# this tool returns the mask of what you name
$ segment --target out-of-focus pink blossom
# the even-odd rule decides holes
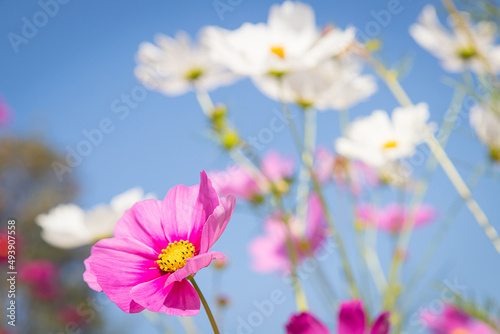
[[[264,196],[272,190],[281,193],[286,193],[289,189],[289,184],[293,176],[295,165],[293,159],[282,156],[278,151],[270,151],[263,157],[259,171],[254,171],[245,166],[233,166],[221,171],[212,171],[208,173],[215,189],[220,195],[232,194],[240,198],[256,203],[262,202]]]
[[[337,334],[388,334],[390,330],[389,312],[384,312],[380,314],[374,322],[371,328],[366,324],[366,315],[362,301],[358,300],[352,300],[350,301],[341,303],[338,317]]]
[[[315,174],[321,183],[326,183],[332,181],[339,186],[345,188],[351,188],[353,193],[360,196],[365,188],[374,187],[378,185],[379,181],[377,174],[371,167],[357,160],[349,161],[342,156],[336,155],[324,147],[319,147],[316,153],[315,162]]]
[[[6,262],[8,258],[8,236],[7,232],[0,232],[0,263]]]
[[[33,260],[35,261],[26,262],[19,264],[19,280],[30,287],[34,297],[45,300],[53,300],[59,297],[59,270],[56,265],[48,260]]]
[[[286,334],[329,334],[330,332],[326,326],[313,315],[307,311],[302,313],[292,315],[286,327]]]
[[[466,333],[477,334],[498,334],[498,332],[494,330],[487,324],[475,318],[452,305],[446,304],[442,312],[437,314],[427,310],[421,313],[421,318],[424,324],[429,328],[432,333],[437,334]]]
[[[390,233],[395,233],[401,230],[409,213],[406,207],[396,203],[389,204],[382,208],[378,208],[370,204],[364,204],[358,205],[356,212],[357,218],[359,223],[365,226],[373,226]],[[419,206],[414,217],[415,220],[414,227],[420,227],[429,223],[435,219],[436,215],[435,209],[429,205],[424,204]]]
[[[262,272],[272,272],[276,271],[285,272],[289,272],[291,268],[291,262],[287,247],[287,238],[291,239],[292,243],[295,247],[295,253],[298,263],[320,248],[328,233],[322,208],[317,195],[314,194],[309,197],[308,211],[304,230],[302,227],[304,224],[297,217],[293,216],[288,217],[289,230],[285,224],[285,217],[280,213],[276,213],[265,221],[264,228],[264,235],[259,236],[252,240],[249,245],[249,251],[252,257],[252,268],[257,271]]]

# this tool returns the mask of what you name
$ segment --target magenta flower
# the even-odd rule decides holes
[[[435,334],[446,334],[451,333],[464,334],[468,333],[479,334],[499,334],[485,323],[469,315],[468,314],[452,305],[446,304],[441,314],[435,314],[429,311],[426,311],[421,314],[421,318],[425,325]]]
[[[330,332],[327,327],[310,313],[306,312],[301,313],[292,315],[289,322],[286,326],[286,334],[329,334]]]
[[[367,226],[373,226],[390,233],[395,233],[400,231],[403,227],[405,221],[408,217],[408,210],[403,206],[396,203],[392,203],[382,208],[377,208],[369,204],[363,204],[359,205],[356,211],[356,214],[360,224]],[[414,227],[420,227],[427,224],[435,219],[436,213],[433,207],[429,205],[423,204],[416,210]]]
[[[379,315],[371,327],[371,329],[366,323],[366,315],[362,301],[358,300],[353,300],[351,301],[341,303],[338,317],[337,334],[388,334],[390,330],[389,312],[384,312]]]
[[[233,194],[238,197],[254,203],[258,203],[262,202],[264,197],[271,190],[283,193],[289,192],[289,184],[293,176],[295,164],[293,159],[281,156],[278,151],[270,151],[263,157],[260,168],[260,172],[254,173],[242,166],[233,166],[221,171],[210,171],[209,175],[214,187],[219,194]]]
[[[300,262],[319,248],[327,237],[328,232],[324,218],[324,215],[317,195],[314,194],[309,197],[308,211],[306,221],[305,230],[303,233],[301,227],[302,223],[294,216],[288,217],[289,221],[290,231],[285,225],[284,218],[281,213],[277,213],[267,219],[264,225],[264,235],[259,236],[252,240],[249,245],[249,251],[252,257],[252,262],[251,267],[258,272],[275,272],[273,271],[288,272],[291,270],[291,263],[287,248],[287,237],[291,238],[295,247],[298,262]]]
[[[34,297],[45,300],[53,300],[58,298],[60,289],[58,285],[59,279],[59,269],[55,264],[48,260],[34,260],[20,264],[19,273],[19,278],[21,282],[30,287]]]
[[[155,312],[162,312],[172,315],[192,316],[198,314],[200,307],[200,300],[194,288],[186,278],[194,276],[199,270],[209,265],[212,260],[225,258],[223,254],[209,250],[222,234],[233,212],[235,204],[234,196],[229,195],[220,199],[204,171],[202,171],[200,185],[188,187],[180,185],[170,189],[163,201],[151,199],[136,203],[131,209],[127,210],[115,226],[113,238],[100,240],[92,249],[92,255],[85,261],[86,271],[83,278],[93,290],[104,292],[119,308],[128,313],[136,313],[146,309]]]
[[[316,162],[314,170],[318,180],[322,183],[326,183],[332,181],[341,188],[351,188],[353,194],[357,196],[362,194],[364,189],[377,186],[379,182],[377,174],[371,167],[359,161],[349,161],[342,157],[334,154],[327,149],[319,147],[316,153]]]

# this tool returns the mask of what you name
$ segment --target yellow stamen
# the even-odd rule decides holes
[[[182,268],[186,264],[186,260],[194,256],[195,249],[192,243],[187,241],[181,240],[173,242],[168,244],[167,248],[163,249],[156,262],[159,266],[161,270],[165,271],[170,273]]]
[[[285,57],[285,51],[283,47],[279,46],[274,46],[270,48],[270,51],[282,59],[286,58]]]
[[[398,146],[398,143],[394,140],[390,141],[388,141],[381,147],[384,149],[389,149],[394,148]]]

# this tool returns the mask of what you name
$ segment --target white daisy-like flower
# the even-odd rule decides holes
[[[143,191],[139,188],[133,188],[113,198],[109,205],[101,204],[87,211],[74,204],[62,204],[52,209],[46,214],[40,214],[35,219],[36,223],[42,228],[41,236],[46,242],[55,247],[67,249],[76,248],[84,245],[91,244],[100,239],[113,236],[113,231],[115,224],[127,209],[131,208],[135,203],[151,196],[151,195],[144,196]]]
[[[344,59],[326,60],[315,68],[294,72],[285,76],[279,81],[267,75],[260,76],[253,79],[256,86],[266,95],[275,100],[283,100],[286,102],[296,103],[304,107],[313,107],[320,110],[325,110],[329,109],[342,110],[349,108],[367,98],[375,92],[377,88],[376,82],[373,76],[361,74],[362,66],[360,63],[351,58]]]
[[[344,52],[348,47],[355,42],[355,28],[349,28],[345,30],[334,28],[322,33],[316,25],[314,11],[309,5],[298,2],[285,1],[282,5],[273,5],[270,10],[267,23],[254,24],[246,23],[232,32],[218,27],[206,27],[203,33],[204,41],[210,50],[211,54],[216,61],[226,65],[234,72],[242,75],[255,76],[266,74],[271,74],[278,76],[307,67],[314,67],[324,60]]]
[[[335,145],[336,151],[341,155],[347,158],[360,160],[369,165],[375,168],[381,168],[398,160],[409,157],[413,155],[417,146],[423,142],[430,128],[427,124],[429,116],[428,107],[426,103],[419,103],[418,105],[402,108],[396,108],[393,112],[391,117],[384,111],[380,110],[376,110],[369,116],[355,120],[347,129],[344,136],[336,140]]]
[[[157,45],[147,42],[142,43],[139,47],[136,59],[138,64],[135,70],[135,75],[147,88],[159,91],[167,95],[173,96],[183,94],[192,89],[198,89],[208,91],[212,90],[221,86],[232,84],[238,77],[232,73],[224,66],[213,61],[210,57],[206,49],[202,46],[203,42],[199,46],[193,44],[189,36],[184,32],[178,32],[175,38],[162,35],[157,35],[155,39]]]
[[[470,109],[470,123],[478,137],[478,138],[488,146],[492,158],[500,162],[500,105],[498,110],[492,110],[490,106],[482,104],[477,104]]]
[[[450,17],[449,30],[442,26],[437,16],[435,8],[431,5],[426,5],[419,17],[418,22],[410,27],[410,33],[417,43],[427,50],[436,57],[439,58],[444,69],[451,72],[459,72],[468,69],[478,73],[484,73],[486,68],[484,63],[477,54],[482,54],[488,61],[495,72],[500,71],[500,47],[495,45],[496,35],[495,24],[488,22],[480,22],[476,24],[472,24],[464,14],[464,18],[468,23],[474,41],[471,43],[470,36],[453,22]]]

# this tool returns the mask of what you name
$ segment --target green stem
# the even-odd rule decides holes
[[[195,289],[198,294],[207,314],[214,332],[214,334],[219,334],[219,331],[214,317],[205,298],[202,293],[199,287],[192,276],[188,276],[187,278],[191,283]]]

